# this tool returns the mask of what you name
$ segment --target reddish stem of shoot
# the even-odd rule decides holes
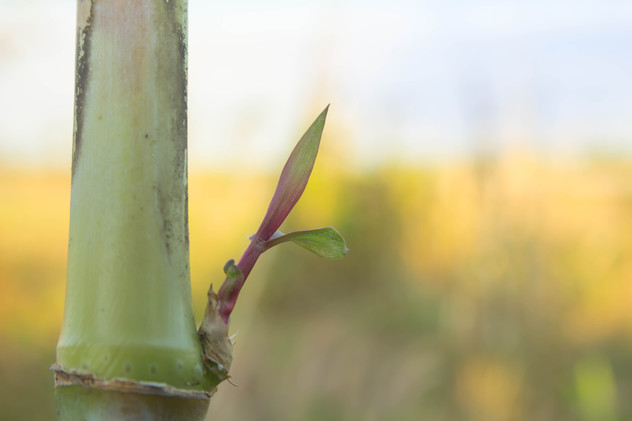
[[[243,277],[240,282],[228,288],[226,282],[223,283],[218,292],[218,296],[221,303],[219,313],[225,323],[228,324],[229,318],[234,307],[240,291],[259,257],[264,252],[263,241],[257,236],[255,236],[241,257],[237,265],[242,273]]]

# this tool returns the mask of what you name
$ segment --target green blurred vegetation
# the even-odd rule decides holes
[[[360,172],[338,168],[325,158],[319,163],[305,195],[282,229],[286,231],[332,225],[344,234],[351,252],[342,261],[324,261],[289,243],[265,254],[247,283],[234,314],[230,330],[238,331],[232,375],[239,388],[224,383],[212,400],[209,420],[370,420],[495,421],[632,420],[632,162],[611,160],[552,162],[521,156],[412,168],[395,165]],[[68,174],[0,170],[0,420],[54,420],[50,365],[62,314],[69,192]],[[208,282],[220,283],[224,261],[238,257],[264,213],[277,177],[243,173],[235,175],[193,173],[190,178],[191,261],[195,312],[201,318]]]

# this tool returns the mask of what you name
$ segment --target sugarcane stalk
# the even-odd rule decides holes
[[[187,206],[187,0],[78,0],[75,107],[68,262],[64,319],[57,347],[57,360],[54,367],[59,420],[203,420],[213,389],[220,380],[205,365],[193,315],[190,284]]]

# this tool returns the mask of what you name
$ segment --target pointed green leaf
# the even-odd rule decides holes
[[[286,242],[293,242],[310,251],[324,258],[333,259],[341,258],[349,252],[344,239],[339,232],[332,227],[323,228],[300,231],[284,234],[278,231],[267,241],[263,243],[266,250],[276,245]]]

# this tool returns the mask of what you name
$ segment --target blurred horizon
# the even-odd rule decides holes
[[[189,1],[189,160],[192,170],[211,168],[229,170],[228,162],[240,162],[257,169],[270,169],[281,159],[301,130],[328,102],[332,104],[328,125],[345,132],[338,141],[347,164],[363,168],[389,161],[413,163],[438,163],[480,155],[497,155],[522,151],[552,159],[587,156],[595,153],[615,156],[632,155],[632,54],[632,3],[620,0],[506,2],[500,0],[466,1],[347,1],[331,2],[274,0],[263,4],[244,0],[227,4]],[[0,161],[7,165],[68,167],[71,155],[76,1],[0,0]]]

